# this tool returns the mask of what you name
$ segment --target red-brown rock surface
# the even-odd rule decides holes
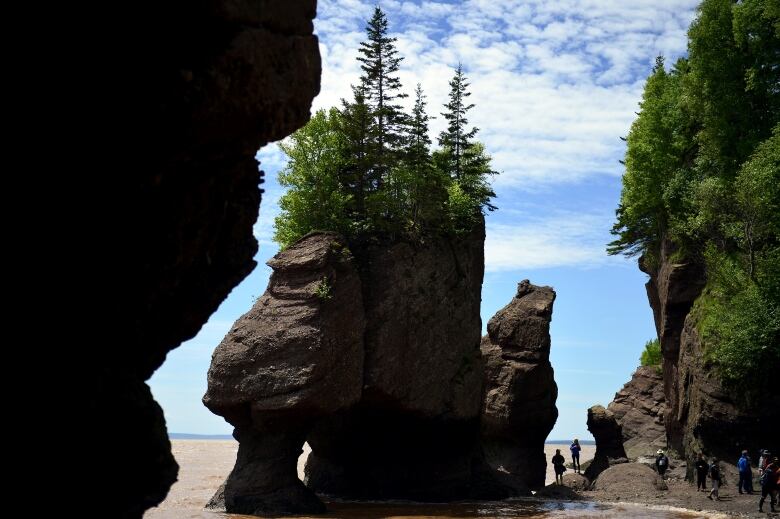
[[[549,327],[556,293],[551,288],[535,286],[525,280],[519,283],[516,295],[511,302],[492,317],[487,325],[488,335],[483,337],[481,347],[485,368],[485,380],[482,417],[482,443],[489,462],[493,467],[518,476],[531,488],[537,489],[544,486],[546,470],[544,442],[555,423],[558,413],[555,404],[557,393],[553,370],[549,361],[550,343]]]
[[[479,348],[481,322],[479,311],[483,265],[484,226],[463,237],[427,236],[424,243],[397,242],[352,244],[353,257],[342,240],[329,233],[315,233],[304,238],[268,262],[274,270],[268,289],[252,310],[236,323],[214,354],[204,403],[233,423],[240,446],[236,467],[212,505],[224,504],[228,512],[269,514],[322,512],[322,506],[311,491],[347,498],[439,501],[504,498],[517,492],[493,473],[485,461],[479,441],[480,405],[483,369]],[[305,440],[312,448],[305,467],[307,488],[294,477],[295,462]]]
[[[627,462],[627,456],[623,446],[623,438],[620,426],[612,412],[599,405],[595,405],[588,409],[587,420],[587,427],[596,441],[596,451],[593,459],[584,471],[585,477],[593,481],[606,469],[613,465]]]
[[[666,449],[666,431],[664,425],[665,401],[663,379],[656,367],[645,366],[637,368],[631,380],[617,393],[607,409],[612,412],[622,429],[623,445],[627,455],[631,460],[641,456],[654,456],[658,449]]]

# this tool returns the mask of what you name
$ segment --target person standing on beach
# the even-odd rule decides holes
[[[668,467],[669,463],[668,457],[664,453],[660,448],[657,452],[656,465],[657,470],[660,476],[663,478],[666,471]]]
[[[758,464],[757,464],[759,479],[762,474],[763,470],[763,469],[766,463],[766,456],[768,455],[768,451],[765,449],[760,449],[759,452]]]
[[[763,472],[769,463],[772,458],[771,452],[769,450],[765,449],[763,452],[758,464],[759,476],[761,476]]]
[[[708,495],[707,499],[719,501],[719,488],[721,481],[721,474],[717,458],[713,458],[712,463],[709,468],[709,474],[711,479],[711,483],[712,489]]]
[[[563,473],[566,469],[564,465],[566,459],[560,454],[560,449],[556,449],[556,453],[551,459],[554,469],[557,484],[563,485]]]
[[[580,474],[580,454],[581,448],[578,439],[575,438],[572,443],[570,447],[571,454],[573,462],[573,467],[576,472]]]
[[[770,506],[772,512],[776,512],[775,506],[776,500],[780,486],[780,465],[777,457],[774,457],[770,463],[765,468],[761,477],[761,497],[759,501],[759,512],[763,512],[763,504],[768,494],[770,497]]]
[[[698,453],[698,458],[695,463],[695,467],[697,476],[697,491],[706,491],[706,480],[707,474],[709,467],[702,453]]]
[[[740,458],[737,464],[739,471],[739,481],[738,488],[739,494],[743,494],[743,487],[745,493],[751,494],[753,493],[752,482],[752,470],[747,450],[743,450]]]

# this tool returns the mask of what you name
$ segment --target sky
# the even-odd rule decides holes
[[[594,404],[607,405],[635,370],[645,342],[656,335],[644,285],[648,277],[639,271],[634,260],[605,254],[620,194],[624,141],[640,102],[644,81],[660,53],[671,63],[686,52],[686,30],[695,15],[697,0],[522,0],[408,1],[382,0],[380,5],[387,15],[398,50],[404,58],[399,75],[411,102],[413,89],[419,81],[428,97],[432,139],[443,129],[443,109],[454,68],[461,62],[470,83],[472,110],[468,116],[500,173],[493,181],[499,210],[487,216],[486,267],[482,296],[483,333],[488,320],[512,298],[521,279],[553,287],[557,293],[551,326],[551,360],[559,390],[557,405],[560,416],[548,439],[592,439],[585,426],[587,409]],[[167,361],[148,382],[163,409],[170,432],[205,434],[231,434],[231,426],[201,405],[211,354],[232,325],[265,290],[271,270],[264,263],[279,250],[271,238],[280,195],[284,194],[275,177],[285,164],[284,156],[273,143],[257,153],[267,179],[259,218],[253,230],[260,244],[256,270],[236,287],[196,337],[169,353]],[[341,98],[348,98],[360,72],[355,56],[376,2],[356,0],[319,0],[315,24],[323,65],[321,94],[314,100],[312,111],[339,105]]]

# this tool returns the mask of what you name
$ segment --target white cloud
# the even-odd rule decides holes
[[[546,217],[526,219],[518,224],[493,223],[489,218],[485,246],[485,267],[487,272],[511,271],[561,267],[594,267],[606,264],[616,264],[626,263],[625,259],[606,256],[605,251],[606,236],[604,230],[608,224],[603,215],[584,213],[580,214],[562,211]]]
[[[668,56],[670,62],[685,53],[686,31],[699,0],[658,1],[654,0],[508,0],[468,0],[458,3],[388,0],[379,3],[387,13],[393,35],[398,38],[398,48],[405,57],[400,75],[408,91],[419,81],[429,96],[431,114],[437,115],[446,97],[453,66],[462,61],[471,81],[472,100],[476,105],[470,121],[482,129],[480,135],[503,174],[496,180],[496,188],[534,188],[540,184],[577,182],[596,175],[620,176],[618,161],[624,149],[618,137],[626,134],[633,118],[644,80],[658,52]],[[371,14],[375,0],[321,0],[315,25],[320,38],[323,58],[322,93],[315,102],[315,108],[330,107],[351,96],[350,85],[356,82],[360,72],[355,58],[358,43],[364,38],[365,21]],[[441,119],[432,124],[432,136],[437,136],[442,124]]]

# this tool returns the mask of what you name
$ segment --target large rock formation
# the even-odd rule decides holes
[[[549,325],[551,320],[555,293],[552,288],[535,286],[525,280],[518,284],[518,290],[513,300],[490,319],[487,328],[488,334],[482,338],[481,349],[485,365],[485,381],[482,416],[482,437],[484,450],[491,466],[521,476],[529,487],[536,489],[544,487],[546,470],[544,442],[555,423],[558,413],[555,405],[557,390],[552,367],[549,361],[550,345]]]
[[[493,485],[478,444],[482,365],[479,351],[481,286],[484,269],[484,227],[480,225],[470,236],[460,239],[429,236],[423,244],[357,244],[353,247],[361,269],[366,320],[364,383],[361,401],[355,408],[323,420],[308,437],[312,452],[306,467],[306,483],[316,491],[348,498],[439,500],[506,496],[507,489]]]
[[[264,515],[294,510],[301,513],[325,511],[323,505],[297,477],[297,462],[302,446],[316,419],[353,405],[360,399],[363,379],[363,335],[365,327],[360,280],[349,250],[338,235],[314,232],[267,262],[274,270],[267,290],[250,311],[239,319],[214,352],[208,378],[209,384],[204,403],[212,411],[223,416],[235,427],[234,436],[239,442],[237,461],[223,488],[225,506],[228,512]]]
[[[145,382],[165,359],[167,352],[193,336],[234,286],[253,269],[257,244],[251,230],[259,212],[261,175],[254,157],[261,145],[284,137],[308,121],[310,103],[319,90],[320,65],[317,39],[312,33],[317,1],[214,0],[195,2],[176,1],[157,3],[141,2],[120,6],[121,12],[101,11],[102,23],[90,11],[76,26],[62,20],[69,33],[55,45],[67,62],[66,70],[48,71],[72,97],[63,102],[79,113],[67,118],[68,132],[51,131],[54,140],[71,138],[76,142],[60,160],[73,175],[62,175],[78,193],[67,201],[68,248],[77,267],[66,276],[74,282],[73,293],[92,303],[88,309],[73,305],[73,324],[88,317],[101,328],[86,336],[78,325],[77,372],[68,375],[79,384],[73,399],[86,411],[84,431],[105,433],[87,435],[78,459],[84,471],[95,476],[89,483],[92,510],[110,510],[114,517],[141,517],[145,509],[162,501],[176,476],[177,466],[171,455],[163,415]],[[89,43],[77,53],[59,47],[75,41]]]
[[[661,247],[658,261],[653,266],[643,258],[640,262],[640,268],[651,276],[647,286],[648,297],[653,311],[663,356],[663,384],[666,401],[666,410],[664,419],[669,446],[691,462],[699,451],[716,456],[723,460],[735,460],[743,448],[753,452],[765,446],[776,445],[776,433],[765,424],[780,422],[780,408],[770,405],[749,409],[738,403],[733,395],[724,389],[713,367],[705,358],[705,347],[697,331],[695,312],[691,312],[695,300],[701,293],[705,280],[704,270],[696,263],[683,263],[675,261],[674,248],[665,240]]]
[[[306,237],[268,263],[275,270],[267,291],[250,312],[240,319],[214,353],[205,404],[236,426],[235,437],[241,442],[237,464],[225,485],[222,499],[228,512],[255,513],[305,513],[321,511],[321,504],[295,477],[295,461],[305,440],[312,448],[306,467],[306,485],[315,491],[345,498],[440,500],[507,497],[512,491],[493,477],[479,446],[479,422],[482,374],[479,309],[483,271],[483,226],[464,238],[427,237],[425,243],[353,244],[354,259],[336,235],[317,233]]]
[[[664,424],[665,405],[664,388],[662,375],[656,367],[642,366],[637,369],[632,378],[615,396],[613,401],[608,405],[607,409],[612,412],[622,429],[623,445],[628,457],[634,459],[640,456],[653,456],[658,449],[667,449],[666,432]]]
[[[623,446],[623,439],[621,428],[612,412],[599,405],[595,405],[588,409],[587,427],[596,441],[596,451],[593,459],[585,470],[585,477],[592,482],[605,470],[613,465],[627,462],[627,456]]]

